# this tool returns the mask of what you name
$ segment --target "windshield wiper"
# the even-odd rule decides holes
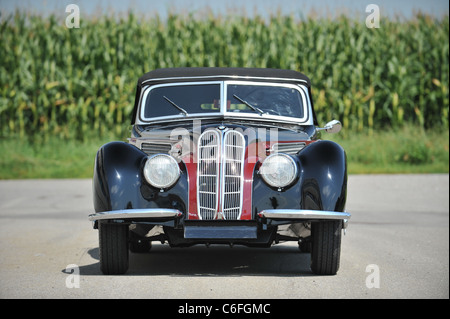
[[[246,101],[234,94],[233,97],[235,98],[246,105],[247,106],[254,111],[259,112],[261,116],[262,115],[265,113],[262,110],[252,105],[248,102]]]
[[[174,102],[170,100],[170,99],[165,96],[163,96],[163,98],[176,108],[180,111],[186,116],[188,115],[188,112],[184,109],[179,106]]]

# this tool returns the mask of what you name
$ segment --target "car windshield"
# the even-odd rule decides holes
[[[220,83],[215,84],[183,85],[177,85],[163,86],[154,88],[149,92],[145,102],[144,118],[148,118],[183,114],[185,115],[199,113],[209,113],[220,112]]]
[[[298,90],[293,88],[277,86],[229,84],[227,87],[227,112],[252,113],[257,113],[261,112],[271,115],[283,116],[301,118],[303,117],[303,107],[302,98]]]

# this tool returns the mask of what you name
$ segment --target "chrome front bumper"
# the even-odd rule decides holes
[[[259,218],[264,218],[276,220],[343,220],[343,226],[345,229],[352,214],[345,212],[310,210],[283,209],[282,209],[271,209],[267,210],[264,210],[258,213]]]
[[[345,229],[351,216],[351,214],[344,212],[309,210],[283,209],[271,209],[267,210],[264,210],[258,213],[258,217],[276,220],[342,220]],[[107,220],[128,219],[137,219],[141,218],[150,219],[157,219],[161,218],[174,219],[182,216],[182,214],[179,210],[173,209],[129,209],[125,210],[120,210],[101,212],[89,215],[89,221]]]
[[[103,212],[99,212],[94,214],[89,215],[89,221],[105,220],[124,219],[149,218],[174,218],[179,217],[183,214],[179,210],[173,209],[129,209],[125,210],[119,210]]]

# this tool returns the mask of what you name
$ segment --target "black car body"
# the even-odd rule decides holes
[[[155,70],[144,75],[138,81],[132,123],[132,132],[128,142],[112,142],[102,146],[96,156],[93,183],[95,213],[88,217],[99,231],[100,261],[101,271],[106,274],[120,274],[128,271],[128,252],[144,252],[150,250],[152,241],[167,242],[173,247],[185,247],[197,244],[212,244],[245,245],[253,247],[269,247],[275,243],[297,240],[302,251],[311,252],[311,269],[315,274],[335,275],[339,267],[341,236],[350,216],[345,210],[347,186],[347,167],[345,151],[336,143],[320,139],[321,129],[330,132],[340,131],[340,122],[334,121],[319,129],[314,111],[309,78],[300,73],[288,70],[242,68],[175,68]]]

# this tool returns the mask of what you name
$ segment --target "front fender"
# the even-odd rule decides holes
[[[93,181],[94,203],[94,208],[96,212],[102,212],[114,210],[129,209],[135,207],[139,207],[140,195],[142,164],[146,157],[145,153],[133,146],[124,142],[111,142],[102,146],[97,152],[94,169]]]
[[[345,151],[336,143],[329,141],[317,141],[307,146],[297,155],[295,155],[299,174],[298,178],[293,185],[281,190],[268,186],[257,172],[254,173],[253,194],[253,217],[263,210],[291,209],[298,210],[317,210],[335,212],[343,212],[345,207],[347,188],[347,164]]]
[[[102,146],[97,153],[95,164],[93,180],[94,204],[95,213],[134,209],[149,209],[153,210],[162,209],[168,209],[177,210],[185,214],[188,208],[188,184],[186,167],[183,162],[179,162],[181,174],[180,178],[177,183],[168,189],[163,190],[150,186],[145,180],[142,170],[144,163],[147,158],[147,154],[130,144],[122,142],[112,142]]]
[[[301,186],[301,200],[303,209],[343,212],[345,209],[347,190],[347,162],[345,152],[341,146],[331,141],[324,140],[312,143],[299,153],[298,158],[300,162],[301,176],[300,180]]]

